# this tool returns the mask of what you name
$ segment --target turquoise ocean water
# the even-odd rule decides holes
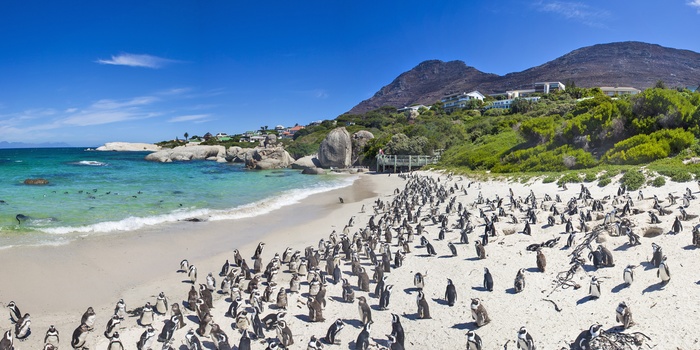
[[[257,171],[246,170],[241,164],[202,161],[163,163],[144,161],[145,152],[109,152],[91,151],[80,148],[49,148],[45,149],[0,149],[0,248],[22,245],[62,244],[81,236],[96,234],[117,233],[139,228],[198,217],[210,220],[233,219],[260,215],[293,203],[312,194],[348,186],[355,180],[355,176],[317,176],[301,175],[299,170]],[[29,178],[42,178],[49,181],[49,185],[24,185],[24,180]],[[17,214],[26,216],[18,221]]]

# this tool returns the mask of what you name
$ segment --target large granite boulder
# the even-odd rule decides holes
[[[295,161],[283,147],[263,148],[258,147],[246,152],[244,161],[247,168],[261,170],[285,168],[288,167]]]
[[[203,146],[199,145],[197,146],[180,146],[170,149],[161,150],[150,154],[145,157],[145,160],[163,162],[184,161],[197,160],[215,160],[226,158],[226,150],[224,146],[217,145],[209,146]]]
[[[311,156],[306,156],[298,159],[291,164],[292,169],[306,169],[317,168],[321,167],[321,164],[316,155],[309,155]]]
[[[321,175],[326,173],[326,170],[322,168],[306,168],[302,170],[302,174],[313,175]]]
[[[318,159],[324,168],[346,168],[352,165],[352,143],[351,138],[348,132],[343,126],[332,130],[320,144],[318,155]]]
[[[374,138],[374,136],[371,132],[364,130],[360,130],[352,135],[352,164],[358,165],[362,162],[364,158],[362,155],[363,150],[370,140]]]
[[[265,136],[264,145],[266,147],[274,147],[277,143],[277,136],[274,134],[268,134]]]

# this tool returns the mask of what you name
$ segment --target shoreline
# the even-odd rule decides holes
[[[198,282],[203,282],[207,272],[213,272],[218,281],[218,270],[224,261],[231,258],[235,248],[250,255],[259,241],[268,241],[269,252],[281,252],[287,247],[307,243],[311,237],[326,237],[335,228],[335,218],[343,215],[352,207],[358,207],[379,195],[381,175],[363,174],[349,186],[310,195],[293,204],[285,206],[261,215],[233,220],[220,220],[200,222],[177,222],[148,227],[133,231],[80,238],[64,245],[54,246],[21,246],[4,249],[0,255],[0,265],[7,267],[0,293],[0,305],[5,306],[11,301],[15,301],[22,311],[32,314],[33,335],[22,345],[22,349],[31,342],[37,348],[43,346],[43,332],[53,323],[67,341],[71,332],[80,323],[80,315],[90,305],[99,316],[97,329],[101,329],[110,317],[116,301],[123,297],[127,304],[127,310],[144,305],[149,297],[163,290],[175,303],[185,299],[189,284],[172,284],[172,278],[183,258],[200,267]],[[1,320],[0,329],[10,329],[9,320]],[[328,227],[306,235],[305,227],[317,228]],[[338,197],[344,197],[344,204],[339,203]]]

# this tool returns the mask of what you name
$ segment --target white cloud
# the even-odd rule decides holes
[[[700,13],[700,0],[691,0],[693,1],[688,1],[687,4],[688,5],[696,9],[699,15]]]
[[[170,63],[174,63],[178,61],[145,54],[133,54],[126,53],[115,56],[111,56],[111,59],[98,59],[96,62],[101,64],[129,66],[134,67],[142,67],[156,69],[161,68]]]
[[[102,109],[114,109],[146,105],[151,104],[158,101],[158,98],[150,96],[143,96],[141,97],[137,97],[129,100],[123,101],[117,101],[109,99],[103,99],[96,102],[92,105],[93,108]]]
[[[584,3],[578,2],[556,1],[537,1],[534,5],[538,11],[542,12],[551,13],[563,17],[564,19],[577,21],[589,26],[596,27],[605,27],[604,21],[610,17],[610,14],[607,10],[595,9]],[[693,0],[697,2],[700,0]]]
[[[168,122],[174,123],[183,122],[190,122],[201,123],[207,121],[208,121],[209,115],[207,114],[199,114],[195,115],[186,115],[182,116],[174,117],[168,120]]]

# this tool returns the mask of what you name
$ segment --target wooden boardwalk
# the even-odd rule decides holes
[[[388,167],[393,168],[393,172],[397,172],[397,169],[402,169],[407,168],[409,172],[414,168],[419,168],[429,164],[435,164],[439,161],[439,156],[417,155],[377,155],[377,167],[376,171],[379,172],[381,166],[381,172],[385,172],[387,166]]]

